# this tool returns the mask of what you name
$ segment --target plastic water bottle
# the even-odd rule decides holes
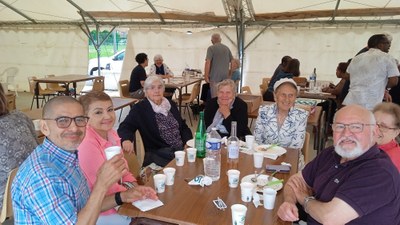
[[[228,159],[228,169],[236,169],[238,168],[239,156],[239,147],[240,141],[237,137],[236,135],[237,129],[237,123],[236,121],[232,121],[231,124],[231,136],[227,139]]]
[[[219,180],[220,176],[221,164],[221,156],[220,152],[221,146],[221,137],[217,131],[216,128],[212,128],[212,131],[208,134],[206,142],[206,157],[204,160],[204,169],[205,175],[211,177],[212,180],[215,181]]]
[[[310,76],[309,81],[309,89],[310,91],[314,91],[314,90],[316,87],[316,68],[314,68],[313,72]]]

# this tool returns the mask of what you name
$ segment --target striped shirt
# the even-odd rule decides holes
[[[51,141],[46,138],[41,146],[40,144],[20,167],[12,185],[12,200],[14,212],[15,224],[76,224],[78,212],[84,207],[89,197],[90,193],[86,180],[80,169],[77,154],[77,152],[66,151],[54,145]]]

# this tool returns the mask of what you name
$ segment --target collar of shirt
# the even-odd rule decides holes
[[[398,147],[399,145],[395,140],[391,140],[391,141],[385,144],[379,145],[378,147],[383,150],[388,150]]]
[[[58,147],[52,141],[47,138],[46,137],[41,147],[44,149],[47,149],[52,156],[53,156],[61,162],[66,164],[70,166],[73,166],[78,165],[78,161],[77,150],[73,151],[68,151]]]
[[[111,131],[113,130],[108,131],[107,136],[108,136],[108,140],[105,139],[98,134],[94,129],[94,128],[88,125],[86,131],[85,138],[96,140],[100,145],[103,149],[104,149],[111,146],[120,146],[120,139],[118,135],[115,133]]]

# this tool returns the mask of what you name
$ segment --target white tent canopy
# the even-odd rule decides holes
[[[134,55],[140,52],[147,53],[151,62],[154,54],[163,54],[166,63],[178,74],[187,66],[203,69],[206,48],[210,45],[210,35],[216,31],[222,34],[223,42],[237,55],[237,46],[234,9],[239,1],[242,5],[243,18],[237,20],[245,26],[245,39],[244,70],[244,84],[251,86],[253,90],[257,90],[262,78],[270,76],[284,54],[300,59],[302,76],[307,76],[316,66],[319,79],[335,81],[335,69],[338,62],[346,61],[365,45],[370,35],[377,33],[390,33],[394,38],[390,52],[395,58],[399,58],[400,42],[398,29],[400,0],[363,0],[349,1],[295,0],[268,1],[262,0],[244,1],[225,0],[221,1],[209,0],[200,1],[172,0],[114,0],[110,1],[98,0],[87,1],[81,0],[68,1],[28,0],[0,0],[0,74],[6,67],[15,66],[19,68],[18,82],[20,90],[28,90],[27,76],[35,76],[42,77],[48,74],[87,74],[88,37],[84,33],[85,28],[84,21],[92,28],[96,21],[100,28],[109,30],[114,26],[121,28],[129,28],[127,52],[121,76],[127,78],[135,64]],[[187,35],[186,30],[191,30],[193,34]]]

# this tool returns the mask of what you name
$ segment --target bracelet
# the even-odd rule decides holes
[[[315,197],[313,196],[308,196],[304,198],[304,201],[303,206],[304,210],[307,214],[309,213],[307,209],[307,204],[308,206],[309,201],[314,200],[315,200]]]
[[[115,192],[115,201],[117,205],[122,205],[123,203],[122,199],[121,198],[121,192],[117,192],[116,194]]]
[[[122,182],[121,186],[122,185],[123,186],[128,190],[136,187],[138,185],[136,185],[132,182]]]

